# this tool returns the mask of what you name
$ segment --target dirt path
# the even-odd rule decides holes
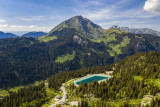
[[[65,90],[64,84],[63,83],[60,89],[62,90],[63,94],[63,95],[62,99],[61,99],[57,101],[53,104],[47,107],[52,107],[57,105],[58,104],[62,104],[62,102],[65,102],[65,95],[67,94]]]

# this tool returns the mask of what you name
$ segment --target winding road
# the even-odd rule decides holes
[[[64,83],[63,83],[60,89],[62,90],[63,94],[63,95],[62,99],[61,99],[57,101],[53,104],[47,107],[53,107],[57,105],[58,104],[62,104],[62,102],[65,102],[65,95],[67,94],[65,90]]]

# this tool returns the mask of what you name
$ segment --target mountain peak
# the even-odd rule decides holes
[[[63,22],[51,30],[47,35],[48,36],[52,36],[52,33],[58,30],[62,30],[64,28],[75,28],[76,30],[88,35],[91,35],[97,37],[101,34],[100,31],[103,30],[99,25],[95,24],[88,19],[83,17],[84,16],[79,15],[77,16],[75,16]]]
[[[73,17],[70,19],[74,18],[83,19],[83,16],[82,15],[78,15]]]
[[[111,29],[117,29],[121,28],[117,25],[113,25],[113,26],[109,28]]]
[[[84,16],[78,15],[76,16],[75,16],[69,19],[70,20],[71,20],[84,21],[91,21],[89,19],[82,17]]]

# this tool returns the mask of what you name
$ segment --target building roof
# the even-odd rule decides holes
[[[59,99],[63,96],[60,95],[57,95],[56,98]]]

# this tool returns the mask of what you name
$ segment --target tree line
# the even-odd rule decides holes
[[[33,100],[38,100],[42,102],[37,103],[36,107],[37,106],[39,106],[45,102],[45,100],[42,100],[46,97],[46,93],[45,84],[43,83],[39,84],[41,85],[35,86],[30,86],[26,88],[23,88],[17,91],[19,92],[15,93],[12,93],[8,96],[3,97],[2,101],[1,99],[0,102],[0,107],[13,107],[22,106],[20,105],[24,103],[24,107],[25,106],[30,102],[35,101]]]

